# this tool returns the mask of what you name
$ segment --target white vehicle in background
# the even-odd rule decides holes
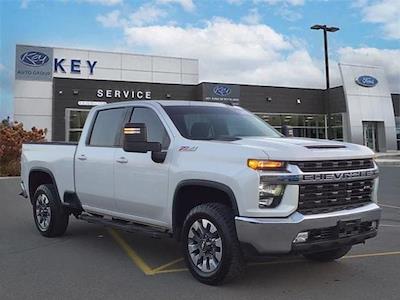
[[[95,107],[90,112],[78,144],[56,143],[24,144],[22,155],[22,191],[32,204],[35,223],[40,233],[47,237],[60,236],[66,231],[70,214],[80,219],[130,231],[140,231],[155,235],[174,237],[181,242],[185,261],[194,277],[206,284],[219,284],[240,274],[244,264],[244,252],[273,255],[299,253],[312,260],[329,261],[342,257],[356,244],[376,236],[381,212],[377,202],[378,170],[373,158],[374,152],[363,146],[333,141],[286,137],[252,114],[241,108],[217,103],[176,101],[134,101]]]

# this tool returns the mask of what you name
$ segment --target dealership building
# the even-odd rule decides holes
[[[26,45],[16,45],[16,52],[14,107],[14,120],[24,123],[25,128],[35,127],[48,129],[47,139],[54,141],[78,141],[88,112],[92,106],[120,101],[158,99],[212,101],[224,102],[242,106],[260,117],[279,130],[285,125],[292,127],[295,136],[318,138],[327,138],[329,130],[331,138],[366,145],[378,152],[400,149],[400,94],[391,94],[382,67],[346,64],[338,64],[343,84],[330,90],[218,83],[214,82],[199,82],[199,60],[193,59],[96,51],[90,50],[56,48]]]

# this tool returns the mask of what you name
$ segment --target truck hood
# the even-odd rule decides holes
[[[355,144],[326,140],[305,138],[283,137],[277,138],[255,137],[246,137],[239,140],[233,142],[233,143],[252,148],[257,148],[261,150],[272,160],[282,160],[286,161],[291,160],[296,161],[340,159],[370,158],[374,156],[374,152],[367,147]]]

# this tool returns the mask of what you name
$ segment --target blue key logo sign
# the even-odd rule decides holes
[[[215,94],[219,96],[224,97],[228,96],[231,92],[231,89],[228,87],[221,85],[216,86],[213,90],[214,94]]]
[[[23,53],[20,57],[20,61],[25,65],[29,66],[38,67],[45,65],[49,60],[49,56],[43,53],[36,51],[30,51]]]

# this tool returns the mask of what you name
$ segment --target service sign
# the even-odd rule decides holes
[[[207,83],[203,85],[203,101],[219,102],[226,103],[231,103],[235,105],[239,105],[240,97],[240,86],[236,85],[224,84]]]
[[[51,81],[52,79],[53,48],[45,47],[35,47],[29,46],[17,45],[16,50],[15,75],[15,79],[22,80],[47,81]]]

